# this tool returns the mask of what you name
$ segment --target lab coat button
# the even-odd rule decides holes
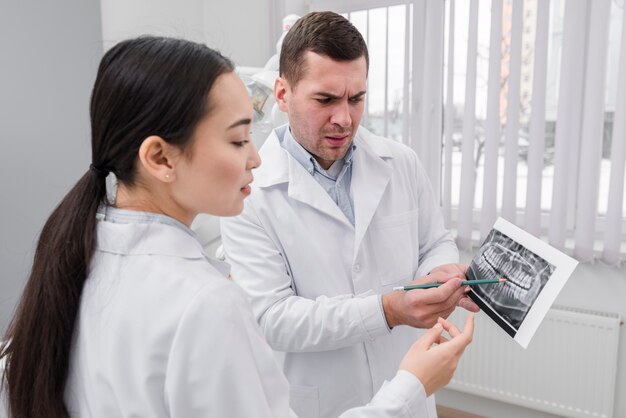
[[[358,264],[355,264],[353,267],[353,271],[356,273],[360,272],[361,268],[362,267]]]

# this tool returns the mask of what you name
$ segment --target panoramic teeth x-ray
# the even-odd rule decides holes
[[[512,335],[517,331],[541,291],[554,271],[556,267],[499,231],[492,229],[468,268],[467,275],[468,280],[506,278],[506,283],[473,286],[472,291],[480,298],[482,303],[487,302],[508,325],[513,328]]]

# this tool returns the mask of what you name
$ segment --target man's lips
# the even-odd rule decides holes
[[[324,138],[333,145],[338,146],[342,145],[348,140],[349,136],[349,134],[335,134],[333,135],[325,135]]]

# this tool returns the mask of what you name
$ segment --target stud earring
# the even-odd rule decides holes
[[[168,180],[169,182],[170,178],[170,175],[166,173],[164,177],[166,179],[164,180]]]

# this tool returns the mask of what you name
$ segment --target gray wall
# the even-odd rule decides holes
[[[272,0],[231,0],[225,1],[203,0],[185,0],[181,1],[169,0],[103,0],[102,7],[103,37],[107,48],[122,39],[143,34],[174,36],[205,43],[211,47],[217,49],[234,60],[238,66],[263,66],[269,57],[274,53],[276,41],[280,33],[281,21],[274,22],[271,16]]]
[[[0,192],[0,332],[4,334],[31,265],[34,247],[39,232],[49,213],[87,168],[90,160],[88,105],[90,92],[102,50],[102,42],[99,1],[69,0],[56,2],[21,0],[17,1],[3,1],[0,10],[0,134],[1,141]]]

